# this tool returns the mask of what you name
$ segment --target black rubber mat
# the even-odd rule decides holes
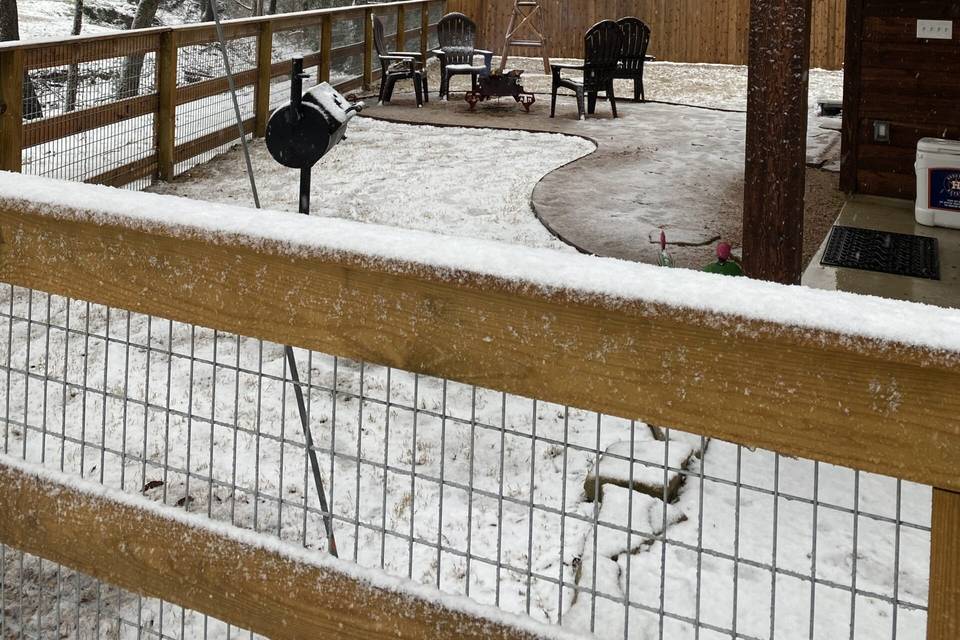
[[[914,277],[939,280],[940,276],[937,239],[931,237],[899,234],[859,228],[836,226],[832,231],[821,261],[822,265],[842,267]]]

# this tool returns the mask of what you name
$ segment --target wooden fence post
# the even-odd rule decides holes
[[[931,551],[927,640],[956,640],[960,635],[960,493],[934,488],[933,493],[933,502],[931,544]]]
[[[372,19],[373,17],[373,10],[368,8],[364,12],[364,42],[363,65],[363,86],[365,90],[369,90],[373,82],[373,57],[374,39]]]
[[[332,52],[332,17],[329,13],[322,16],[321,25],[321,36],[320,59],[318,67],[318,82],[330,82],[331,74]]]
[[[23,89],[24,83],[23,52],[19,48],[0,53],[0,170],[20,172],[22,168],[23,117]]]
[[[161,42],[157,58],[158,111],[156,116],[155,125],[157,141],[158,165],[158,176],[160,180],[169,181],[174,177],[175,167],[176,111],[177,71],[178,61],[178,32],[170,30],[161,35]]]
[[[257,49],[257,77],[255,89],[255,118],[254,137],[262,137],[266,136],[267,123],[270,113],[270,92],[273,37],[273,22],[267,21],[260,25]]]
[[[406,33],[406,16],[405,7],[402,3],[397,6],[397,24],[396,47],[398,51],[404,51],[406,42],[405,31]]]
[[[420,33],[420,48],[424,61],[426,61],[429,53],[429,35],[430,13],[429,11],[430,1],[421,3],[420,8],[421,12]]]
[[[743,251],[745,272],[751,277],[788,284],[798,284],[802,274],[808,86],[811,16],[811,0],[752,0],[750,16],[748,91],[748,107],[746,123],[745,172],[743,223]]]

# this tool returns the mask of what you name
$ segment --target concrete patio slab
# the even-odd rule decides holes
[[[538,131],[585,137],[597,144],[596,152],[547,174],[534,190],[531,205],[542,223],[562,240],[587,253],[644,262],[657,261],[659,229],[665,230],[677,266],[699,268],[713,259],[717,238],[739,245],[741,238],[745,120],[744,113],[653,103],[619,102],[620,118],[613,120],[608,102],[599,102],[596,116],[582,121],[577,119],[575,101],[564,96],[559,100],[557,118],[549,119],[549,96],[541,96],[528,115],[511,99],[481,104],[472,113],[460,94],[454,93],[449,101],[434,100],[422,109],[416,109],[411,96],[398,95],[390,105],[373,106],[364,111],[364,116],[405,123]],[[807,225],[810,246],[804,258],[812,255],[843,205],[835,174],[809,169]],[[505,157],[503,162],[522,162],[522,158]]]

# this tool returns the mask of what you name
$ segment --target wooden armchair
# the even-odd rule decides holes
[[[424,103],[429,101],[428,80],[422,54],[418,52],[389,51],[385,43],[384,26],[382,20],[376,16],[372,17],[375,48],[381,65],[381,77],[379,95],[379,103],[390,103],[395,85],[398,80],[407,79],[413,80],[414,88],[418,107],[422,107]]]
[[[445,99],[448,95],[450,78],[457,75],[470,75],[472,80],[472,91],[478,91],[478,77],[491,74],[493,52],[475,48],[477,25],[463,13],[450,13],[442,18],[437,26],[439,48],[432,52],[440,59],[441,69],[441,81],[440,96]],[[483,56],[483,65],[476,65],[476,56]]]
[[[574,64],[551,64],[552,76],[552,95],[551,118],[555,116],[558,88],[563,87],[575,91],[578,105],[578,114],[581,119],[585,117],[584,104],[584,96],[588,97],[587,113],[594,115],[598,93],[604,91],[611,104],[613,116],[618,117],[613,83],[623,43],[622,31],[615,21],[605,20],[594,25],[587,33],[584,40],[584,63],[580,65]],[[581,81],[562,77],[563,70],[575,70],[582,71],[583,77]]]

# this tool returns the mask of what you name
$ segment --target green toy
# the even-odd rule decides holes
[[[731,276],[743,276],[744,272],[742,268],[732,257],[732,249],[730,244],[721,242],[717,247],[717,254],[718,260],[704,267],[702,271]]]

